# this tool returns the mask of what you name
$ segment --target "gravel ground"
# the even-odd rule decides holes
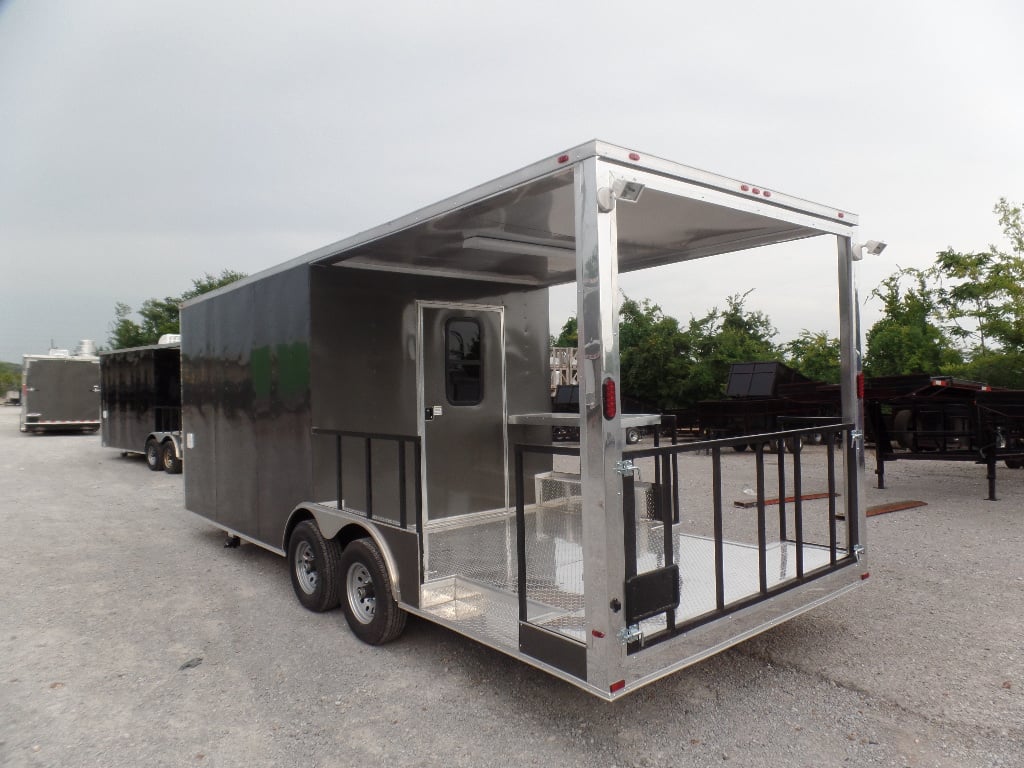
[[[348,632],[341,613],[310,614],[295,601],[283,560],[252,545],[225,551],[222,534],[182,508],[182,477],[147,471],[144,462],[101,447],[98,435],[21,435],[14,407],[0,409],[0,668],[0,765],[5,766],[473,766],[956,766],[1024,767],[1024,471],[1000,471],[998,502],[987,502],[984,468],[967,463],[896,462],[887,469],[887,490],[867,489],[867,504],[918,498],[928,506],[869,518],[869,579],[865,587],[612,704],[429,623],[412,619],[404,636],[386,648],[365,647]]]

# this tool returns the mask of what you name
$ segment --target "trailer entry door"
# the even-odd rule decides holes
[[[434,520],[467,514],[508,508],[508,476],[504,354],[503,311],[501,307],[420,303],[419,379],[420,383],[420,431],[423,441],[425,519]]]

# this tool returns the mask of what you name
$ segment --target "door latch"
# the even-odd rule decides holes
[[[615,471],[624,477],[627,476],[634,475],[637,469],[638,469],[630,459],[617,461],[614,467]]]
[[[628,645],[634,642],[638,642],[642,647],[643,643],[643,633],[638,624],[633,624],[625,627],[619,632],[619,638],[623,645]]]

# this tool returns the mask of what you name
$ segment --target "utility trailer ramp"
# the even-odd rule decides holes
[[[297,597],[312,611],[342,605],[352,631],[369,643],[382,643],[398,635],[408,612],[439,623],[610,700],[848,591],[866,576],[862,502],[863,443],[857,395],[853,270],[856,215],[595,140],[423,209],[188,302],[182,308],[183,427],[187,454],[186,506],[229,533],[286,556]],[[619,381],[618,274],[812,238],[833,243],[821,256],[838,315],[842,355],[842,415],[825,447],[787,455],[767,449],[800,436],[800,429],[761,434],[752,454],[737,454],[729,439],[641,448],[627,447],[623,426],[659,424],[659,415],[622,415]],[[577,284],[579,413],[551,413],[548,288]],[[723,494],[732,472],[750,475],[759,504],[742,518],[724,514]],[[813,481],[827,490],[827,503],[803,503],[802,485]],[[553,444],[555,425],[579,429],[579,445]],[[766,498],[795,498],[769,510]]]

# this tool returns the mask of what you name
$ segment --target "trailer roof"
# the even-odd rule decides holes
[[[616,179],[642,185],[642,196],[634,203],[620,204],[617,219],[619,272],[623,272],[825,234],[849,234],[858,222],[855,214],[830,206],[813,203],[756,185],[714,174],[599,141],[590,141],[370,230],[319,249],[221,290],[229,290],[266,275],[305,263],[487,280],[505,283],[545,286],[576,280],[574,168],[592,157],[611,166]]]
[[[99,357],[113,356],[113,355],[133,353],[152,350],[175,349],[181,349],[181,342],[171,342],[173,343],[142,345],[142,346],[104,350],[99,353]]]

